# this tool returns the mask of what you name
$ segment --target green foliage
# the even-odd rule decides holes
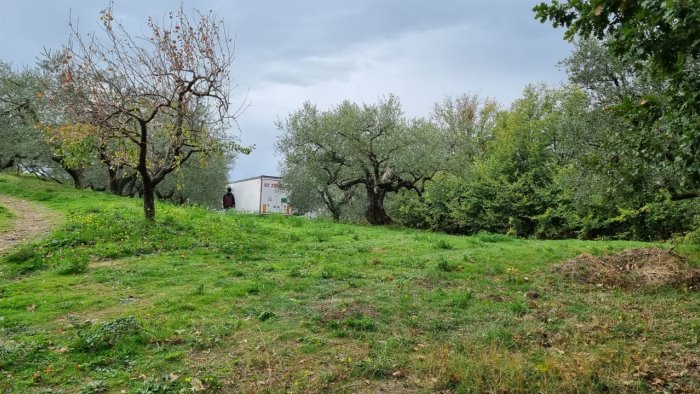
[[[0,171],[10,168],[21,168],[26,171],[47,179],[65,180],[67,175],[57,162],[53,160],[54,154],[51,147],[47,142],[45,133],[34,126],[39,117],[43,101],[41,97],[41,87],[44,82],[38,70],[27,70],[20,72],[15,71],[7,64],[0,62],[0,142]]]
[[[207,158],[200,157],[196,154],[176,170],[165,177],[156,188],[156,193],[161,201],[169,201],[179,205],[186,204],[199,205],[213,209],[221,209],[221,197],[225,186],[228,182],[228,175],[231,164],[235,159],[235,153],[229,153],[213,154]]]
[[[434,124],[421,119],[408,120],[404,117],[397,97],[390,96],[373,105],[360,105],[346,101],[327,111],[320,111],[309,102],[276,126],[284,133],[276,144],[276,149],[283,157],[283,177],[285,185],[290,191],[291,205],[296,205],[296,198],[302,211],[318,208],[322,202],[335,221],[339,220],[349,205],[365,207],[365,217],[370,224],[388,224],[391,220],[384,208],[384,201],[387,194],[416,189],[438,169],[445,155],[444,145]]]
[[[60,267],[59,273],[68,275],[73,274],[79,274],[87,272],[88,268],[88,256],[82,255],[84,256],[76,256],[76,258],[71,259],[67,265]]]
[[[609,37],[609,46],[620,57],[641,62],[649,61],[659,72],[668,73],[681,72],[692,59],[700,54],[700,43],[697,39],[700,34],[700,11],[692,1],[671,2],[660,0],[654,0],[638,2],[622,2],[618,0],[599,0],[597,1],[554,1],[550,4],[542,3],[533,9],[542,23],[549,19],[555,27],[563,27],[567,29],[565,37],[571,41],[575,36],[602,38]]]
[[[72,347],[77,351],[88,353],[94,353],[120,346],[128,343],[135,344],[143,344],[146,340],[146,336],[142,327],[134,317],[130,316],[115,319],[98,325],[88,324],[78,329],[77,338]]]
[[[487,142],[487,154],[477,159],[471,168],[460,175],[443,173],[434,177],[420,197],[403,193],[391,203],[392,213],[408,226],[462,234],[474,234],[484,231],[492,233],[523,236],[534,236],[544,239],[612,237],[649,240],[667,239],[692,230],[700,218],[698,200],[676,201],[671,192],[658,190],[658,185],[670,182],[673,171],[647,165],[633,156],[629,142],[621,139],[615,128],[625,124],[622,120],[592,106],[591,98],[583,91],[574,87],[556,89],[537,86],[527,88],[509,111],[504,111],[498,116],[491,139]]]
[[[624,147],[639,163],[652,168],[652,172],[670,174],[670,180],[662,178],[661,186],[667,188],[677,199],[696,198],[700,195],[700,162],[697,153],[700,148],[698,133],[700,129],[700,69],[697,64],[700,53],[700,8],[692,1],[667,1],[659,0],[624,2],[614,0],[574,1],[542,3],[533,9],[541,21],[551,20],[554,26],[567,28],[565,38],[572,40],[576,37],[599,39],[608,51],[607,56],[603,51],[595,50],[599,65],[591,70],[609,70],[604,77],[591,75],[586,78],[600,81],[590,86],[607,96],[610,81],[614,83],[619,94],[608,98],[608,103],[629,121],[627,130],[622,131]],[[631,77],[652,83],[644,89],[621,89]],[[621,69],[629,71],[624,78],[617,78]]]

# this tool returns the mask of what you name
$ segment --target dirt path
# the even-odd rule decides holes
[[[0,195],[0,204],[8,209],[15,217],[14,221],[9,230],[0,233],[0,254],[2,254],[19,243],[44,236],[48,235],[62,216],[36,203],[4,195]]]

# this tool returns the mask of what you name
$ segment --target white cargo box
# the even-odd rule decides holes
[[[250,178],[232,182],[229,186],[232,188],[236,203],[236,211],[252,213],[274,213],[291,214],[291,208],[288,203],[287,193],[281,188],[281,178],[272,176],[264,176]]]

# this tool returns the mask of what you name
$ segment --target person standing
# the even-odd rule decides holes
[[[228,187],[226,192],[223,197],[223,205],[224,209],[236,208],[235,207],[235,198],[232,192],[232,191],[231,187]]]

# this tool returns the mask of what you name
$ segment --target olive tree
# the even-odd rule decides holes
[[[486,145],[491,137],[496,121],[496,117],[500,109],[498,103],[490,98],[482,99],[475,95],[464,94],[457,97],[447,97],[434,105],[432,116],[433,120],[441,130],[447,145],[449,156],[449,167],[452,172],[462,173],[470,167],[477,158],[485,152]]]
[[[437,148],[443,146],[436,125],[424,120],[407,120],[403,115],[399,101],[396,97],[390,96],[373,105],[360,105],[346,101],[326,111],[321,111],[315,106],[307,102],[301,109],[293,113],[285,120],[278,122],[278,127],[283,133],[276,146],[283,157],[283,172],[299,171],[315,181],[315,190],[331,212],[337,209],[337,204],[351,201],[354,193],[360,188],[366,196],[365,219],[374,226],[392,222],[385,209],[384,202],[386,195],[406,189],[421,193],[425,184],[437,171],[445,156]],[[286,176],[286,183],[294,195],[295,184],[292,177]],[[301,182],[299,187],[309,187],[305,182]]]
[[[0,141],[0,170],[12,167],[37,176],[42,179],[47,179],[62,183],[70,177],[76,188],[84,187],[83,171],[91,164],[89,148],[83,139],[75,139],[76,133],[81,127],[61,122],[60,109],[63,106],[50,103],[45,99],[44,92],[51,80],[42,72],[42,68],[26,68],[21,71],[14,71],[9,65],[0,63]],[[61,133],[66,135],[62,142],[54,137]]]

